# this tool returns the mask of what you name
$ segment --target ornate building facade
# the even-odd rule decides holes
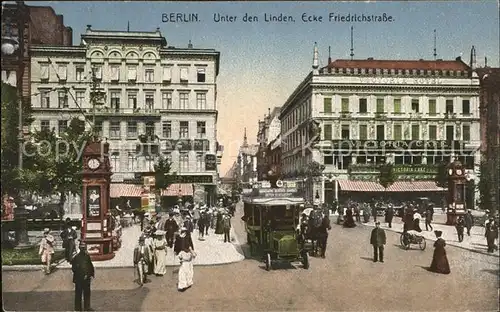
[[[33,46],[31,66],[31,92],[40,94],[32,100],[34,127],[38,129],[55,129],[59,132],[65,131],[69,119],[85,114],[88,120],[96,121],[87,125],[110,143],[110,159],[113,170],[113,182],[136,181],[143,174],[154,171],[155,159],[161,154],[172,162],[172,171],[179,175],[179,193],[192,193],[208,194],[206,200],[215,196],[218,171],[223,148],[218,144],[216,130],[218,114],[216,103],[220,53],[212,49],[194,48],[190,42],[186,49],[169,46],[159,30],[148,32],[93,30],[89,24],[86,32],[82,34],[80,46]],[[99,105],[93,105],[91,101],[92,91],[89,83],[93,76],[98,82],[97,92],[102,95]]]
[[[338,199],[341,191],[373,191],[377,188],[378,164],[393,163],[398,173],[397,187],[403,190],[417,189],[430,192],[439,190],[434,183],[436,165],[443,161],[458,159],[465,165],[469,173],[478,172],[480,159],[478,149],[480,145],[479,125],[479,81],[476,74],[459,58],[450,61],[438,60],[376,60],[371,58],[364,60],[329,60],[327,67],[319,68],[317,47],[315,45],[312,71],[296,89],[281,108],[282,172],[290,179],[302,179],[304,169],[311,161],[325,166],[322,177],[305,182],[304,188],[309,201],[318,193],[322,203]],[[316,130],[317,125],[321,131]]]
[[[281,145],[280,138],[281,124],[279,118],[280,107],[276,107],[272,111],[270,108],[268,114],[261,122],[259,119],[259,129],[257,135],[257,142],[259,146],[257,154],[257,173],[259,181],[268,180],[272,176],[279,176],[280,172],[281,154],[280,156]]]

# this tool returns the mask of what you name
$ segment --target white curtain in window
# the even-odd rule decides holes
[[[120,74],[119,67],[117,66],[112,66],[111,69],[110,73],[111,79],[111,80],[115,80],[115,81],[119,80],[119,72]]]
[[[48,65],[41,65],[40,72],[40,78],[43,79],[49,79],[49,69]]]
[[[181,67],[180,72],[180,79],[186,81],[188,80],[188,67]]]
[[[59,68],[59,78],[62,80],[66,80],[67,78],[67,66],[65,65],[59,65],[58,70]]]
[[[173,69],[169,66],[165,67],[163,67],[163,76],[162,80],[165,81],[170,81],[171,79],[171,69]]]
[[[128,80],[136,80],[137,75],[137,71],[135,67],[129,67],[128,70]]]
[[[101,66],[97,66],[96,68],[95,66],[95,75],[97,79],[102,79],[102,68]]]

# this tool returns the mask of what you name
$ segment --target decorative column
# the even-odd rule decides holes
[[[337,179],[335,179],[334,182],[334,186],[335,190],[334,195],[335,193],[335,199],[338,203],[338,184],[339,184]]]
[[[16,237],[16,245],[15,249],[27,249],[32,247],[29,241],[27,230],[27,219],[28,213],[25,208],[18,207],[20,208],[14,208],[15,219],[16,229],[15,233]]]
[[[321,195],[321,199],[320,199],[322,204],[326,203],[325,202],[325,178],[323,175],[321,178],[321,189],[320,193]]]

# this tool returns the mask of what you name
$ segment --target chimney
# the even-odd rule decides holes
[[[313,56],[313,62],[312,66],[313,70],[313,74],[319,74],[318,67],[319,69],[318,53],[317,42],[314,43]]]
[[[370,57],[366,60],[374,60],[374,58],[372,57]]]
[[[268,109],[268,114],[269,118],[271,114],[271,110],[269,107]]]
[[[331,46],[329,46],[329,52],[328,56],[329,54],[328,61],[328,66],[330,64],[332,60],[331,57]]]
[[[86,32],[87,31],[88,32],[92,30],[91,27],[93,26],[89,24],[85,26],[87,26]]]
[[[477,66],[476,65],[476,53],[475,48],[476,47],[472,46],[470,56],[470,62],[469,66],[470,66],[472,70],[475,70]]]
[[[191,40],[189,40],[188,47],[188,49],[192,49],[193,47],[192,42],[191,44]]]
[[[462,61],[461,56],[457,56],[459,57],[456,57],[456,61]]]

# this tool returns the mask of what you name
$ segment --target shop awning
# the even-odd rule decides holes
[[[162,196],[193,196],[193,188],[192,184],[183,183],[181,184],[174,184],[170,185],[167,189],[162,191]]]
[[[110,186],[110,197],[112,198],[129,197],[141,197],[141,196],[143,189],[142,185],[131,184],[117,183],[112,183]]]
[[[442,191],[447,190],[437,186],[434,181],[397,181],[387,189],[387,192],[432,192]],[[359,181],[343,180],[339,180],[339,185],[342,191],[363,192],[384,192],[385,190],[379,183],[371,181]]]

